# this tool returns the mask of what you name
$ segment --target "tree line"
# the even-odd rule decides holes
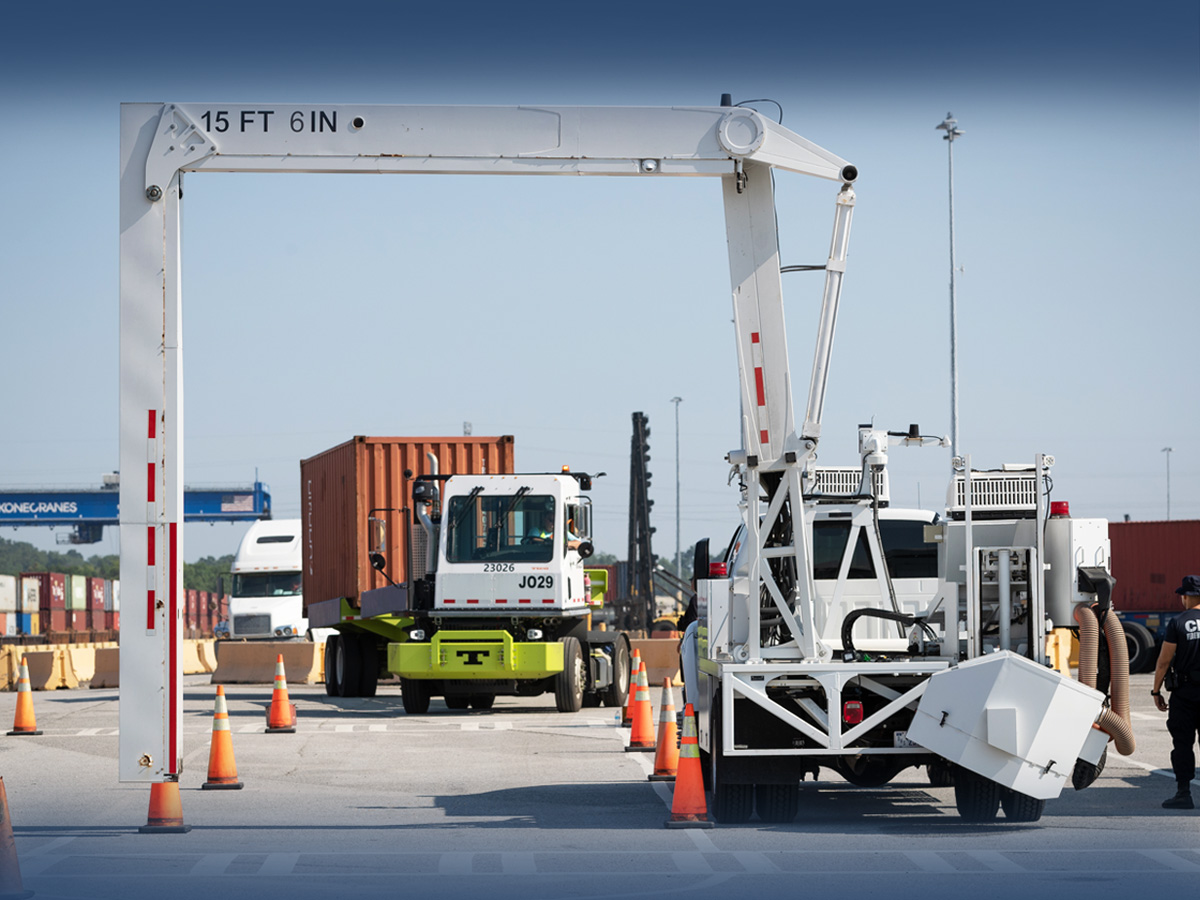
[[[43,551],[26,542],[10,541],[0,537],[0,574],[18,575],[24,572],[53,572],[111,579],[119,578],[119,556],[115,554],[84,557],[78,550],[56,551]],[[234,555],[230,554],[219,557],[206,556],[194,563],[184,563],[184,588],[217,592],[219,579],[224,575],[224,587],[227,593],[231,585],[228,576]]]

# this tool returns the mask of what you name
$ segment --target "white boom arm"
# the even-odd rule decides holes
[[[122,781],[176,780],[182,766],[182,598],[183,348],[180,254],[180,185],[183,172],[277,172],[527,174],[721,177],[723,183],[745,416],[742,455],[754,458],[750,528],[758,536],[758,470],[773,472],[768,518],[793,536],[786,546],[767,547],[757,568],[795,634],[811,635],[811,587],[801,525],[791,528],[785,521],[800,505],[800,468],[816,443],[848,233],[856,170],[845,161],[749,109],[734,107],[611,108],[547,107],[444,107],[203,103],[122,104],[120,208],[120,345],[121,575],[127,595],[122,639],[119,774]],[[772,167],[841,182],[838,212],[803,440],[795,437],[770,174]],[[791,616],[796,598],[807,600],[801,628]]]

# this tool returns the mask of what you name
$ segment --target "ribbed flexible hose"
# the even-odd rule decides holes
[[[1105,633],[1109,651],[1111,705],[1103,711],[1097,723],[1100,728],[1112,737],[1117,752],[1128,756],[1135,750],[1135,742],[1130,720],[1128,668],[1128,651],[1123,629],[1116,615],[1111,613],[1105,615]],[[1073,613],[1080,627],[1080,643],[1078,677],[1080,682],[1091,688],[1096,689],[1100,626],[1094,611],[1089,606],[1079,605]]]
[[[1113,736],[1116,749],[1122,755],[1131,755],[1135,749],[1135,741],[1130,719],[1128,646],[1123,628],[1116,614],[1110,610],[1105,615],[1104,626],[1109,652],[1111,705],[1099,721],[1101,728]]]
[[[1079,647],[1078,681],[1095,690],[1097,680],[1099,633],[1099,625],[1094,613],[1090,607],[1080,605],[1075,608],[1074,617],[1080,628]]]

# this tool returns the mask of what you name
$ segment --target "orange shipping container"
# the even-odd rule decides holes
[[[430,473],[427,453],[436,456],[439,474],[506,474],[514,472],[514,444],[512,435],[496,437],[358,437],[301,462],[303,585],[305,605],[346,597],[355,607],[362,592],[386,586],[388,581],[371,567],[368,557],[368,519],[372,514],[387,521],[387,572],[397,584],[407,580],[405,545],[414,515],[411,502],[411,481],[403,475],[407,469],[414,477]]]

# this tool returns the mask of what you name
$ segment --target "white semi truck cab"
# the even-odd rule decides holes
[[[303,611],[301,544],[301,519],[259,521],[252,524],[243,538],[231,567],[232,581],[229,610],[229,637],[235,639],[259,639],[304,638],[308,631],[308,623]]]

